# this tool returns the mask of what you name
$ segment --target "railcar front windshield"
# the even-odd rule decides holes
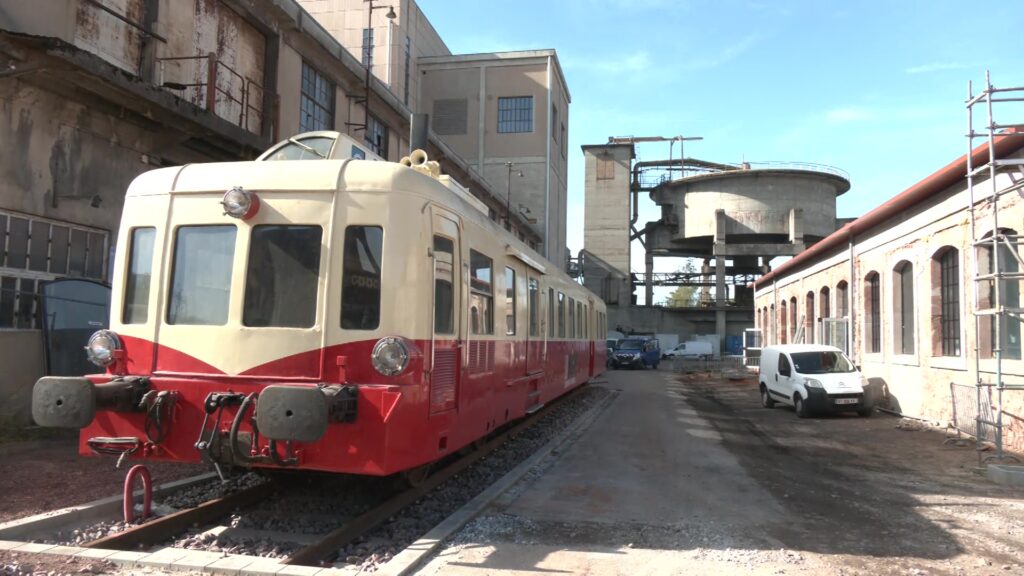
[[[322,230],[320,226],[298,225],[261,225],[254,227],[251,237],[246,278],[243,318],[243,325],[253,327],[278,327],[309,328],[315,324],[320,265]]]
[[[227,321],[232,274],[232,263],[237,228],[233,225],[196,225],[179,227],[176,232],[172,275],[167,318],[168,324],[207,325],[224,325]]]
[[[848,358],[840,352],[830,351],[816,351],[812,352],[792,353],[793,364],[796,371],[801,374],[814,374],[847,373],[854,372],[855,368]]]

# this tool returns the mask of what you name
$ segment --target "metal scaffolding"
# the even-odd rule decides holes
[[[1024,265],[1018,249],[1024,242],[1024,235],[1000,226],[1000,197],[1024,187],[1024,180],[1015,182],[999,176],[1009,169],[1024,167],[1024,159],[998,158],[997,143],[1009,138],[1024,138],[1024,124],[1000,124],[995,121],[995,107],[1008,102],[1024,102],[1024,87],[996,88],[991,83],[990,73],[986,72],[984,89],[975,95],[973,84],[969,83],[966,104],[968,127],[967,138],[966,175],[969,204],[973,267],[974,379],[976,400],[975,435],[979,450],[988,435],[979,432],[991,429],[996,452],[992,459],[1001,461],[1010,457],[1004,454],[1003,438],[1004,394],[1011,390],[1024,390],[1024,384],[1007,382],[1003,362],[1009,358],[1020,359],[1022,307],[1020,299],[1020,281],[1024,279]],[[987,155],[975,160],[975,144],[977,140],[987,141]],[[982,117],[987,121],[983,129],[975,130],[975,107],[984,108]]]

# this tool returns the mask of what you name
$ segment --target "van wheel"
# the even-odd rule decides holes
[[[771,396],[766,386],[763,383],[760,387],[761,399],[762,407],[770,409],[774,407],[776,402],[774,400]]]
[[[796,414],[798,418],[806,418],[810,415],[803,399],[798,394],[794,398],[794,406]]]
[[[865,408],[857,411],[858,416],[863,417],[870,417],[874,414],[874,409],[872,408]]]
[[[655,363],[654,363],[653,367],[656,371],[657,370],[660,363],[660,361]]]

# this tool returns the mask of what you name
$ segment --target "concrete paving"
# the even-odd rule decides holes
[[[668,372],[640,371],[615,371],[610,374],[611,384],[622,390],[618,400],[557,465],[509,508],[508,513],[533,519],[569,522],[582,521],[615,523],[628,522],[668,525],[690,522],[733,522],[754,525],[776,518],[781,511],[770,495],[746,474],[736,458],[721,446],[719,433],[698,415],[677,393],[677,385]]]
[[[622,392],[581,438],[543,469],[531,474],[450,540],[418,573],[467,575],[536,573],[585,574],[899,574],[1002,574],[1024,569],[1024,553],[1007,542],[1024,536],[1024,493],[996,487],[971,474],[952,474],[927,459],[914,459],[931,440],[941,446],[941,434],[912,437],[894,428],[894,419],[846,417],[797,419],[790,408],[761,409],[755,382],[695,380],[665,370],[609,372],[604,385]],[[977,545],[979,533],[992,539],[992,544]],[[970,461],[971,453],[945,455]]]

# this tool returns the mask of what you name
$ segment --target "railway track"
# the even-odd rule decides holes
[[[282,564],[314,566],[322,566],[334,559],[342,549],[384,524],[449,480],[491,454],[506,442],[534,426],[546,415],[577,398],[585,388],[581,388],[559,398],[521,421],[498,431],[473,450],[437,464],[438,468],[414,486],[389,495],[329,532],[317,534],[274,532],[271,536],[299,544],[298,548],[279,560]],[[194,528],[214,525],[238,510],[245,510],[273,498],[284,496],[286,489],[277,482],[267,481],[202,503],[196,506],[171,513],[121,531],[80,545],[86,548],[136,550],[172,541],[184,532]],[[212,528],[212,533],[229,530],[226,526]]]

